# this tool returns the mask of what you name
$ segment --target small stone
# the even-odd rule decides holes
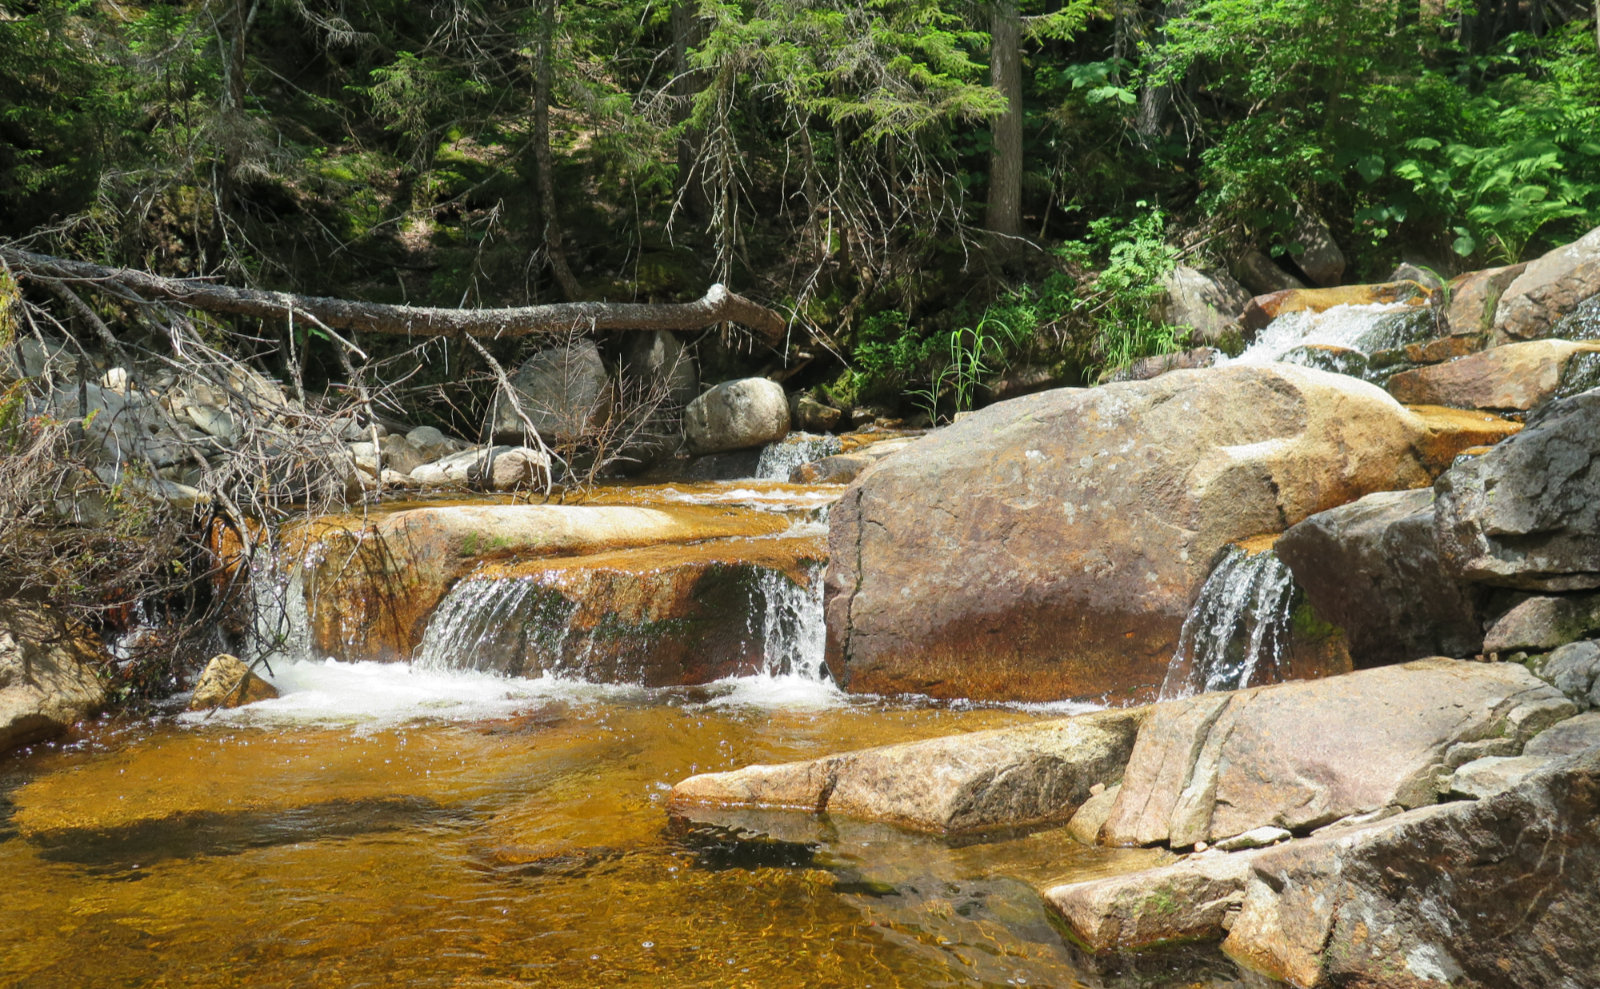
[[[1096,783],[1091,786],[1089,791],[1092,796],[1097,796],[1106,791],[1106,785],[1103,783]]]
[[[1208,843],[1204,841],[1200,841],[1195,843],[1194,850],[1197,853],[1204,853],[1209,847]]]
[[[218,708],[233,708],[279,696],[277,689],[254,673],[238,657],[224,653],[214,657],[203,670],[189,704],[189,710],[208,710]]]

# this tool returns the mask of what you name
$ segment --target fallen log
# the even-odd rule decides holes
[[[108,267],[0,246],[0,257],[18,277],[94,283],[121,288],[144,299],[162,299],[207,312],[273,319],[303,318],[331,329],[389,334],[496,338],[560,332],[696,330],[724,321],[744,325],[770,342],[780,341],[788,324],[778,313],[714,283],[701,299],[687,303],[620,303],[589,301],[494,309],[460,309],[401,306],[233,287],[207,280],[169,278],[134,269]]]

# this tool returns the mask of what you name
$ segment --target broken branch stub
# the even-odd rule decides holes
[[[695,331],[716,323],[731,322],[748,327],[771,343],[782,339],[787,322],[776,312],[714,283],[701,299],[687,303],[621,303],[589,301],[494,309],[459,309],[401,306],[233,287],[202,280],[169,278],[134,269],[108,267],[0,246],[0,256],[19,276],[104,283],[117,286],[146,298],[160,298],[208,312],[278,319],[294,314],[311,318],[330,328],[375,333],[432,336],[513,337],[581,328],[594,331]]]

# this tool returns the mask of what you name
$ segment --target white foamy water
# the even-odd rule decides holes
[[[1290,351],[1300,346],[1330,346],[1367,353],[1361,339],[1374,330],[1382,317],[1413,308],[1399,303],[1388,304],[1338,305],[1321,312],[1303,311],[1285,314],[1274,319],[1238,357],[1219,361],[1217,367],[1232,364],[1264,364],[1279,361]]]
[[[687,492],[671,487],[662,488],[659,493],[666,501],[686,504],[706,505],[711,504],[736,504],[754,507],[811,508],[826,506],[837,500],[844,489],[844,485],[819,485],[803,490],[757,487],[739,487],[710,491]]]
[[[272,672],[257,671],[280,691],[280,697],[229,710],[184,713],[179,720],[186,723],[217,723],[260,726],[283,725],[316,725],[378,729],[415,721],[470,721],[504,717],[554,701],[585,702],[644,696],[643,688],[588,683],[553,677],[520,679],[470,671],[436,671],[407,665],[368,662],[348,663],[331,660],[278,660],[272,664]]]
[[[840,438],[831,434],[816,434],[796,432],[777,442],[769,444],[762,450],[756,470],[756,478],[786,481],[794,469],[802,465],[839,453],[842,448]]]

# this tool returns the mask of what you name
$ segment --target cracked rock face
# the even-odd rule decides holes
[[[1102,836],[1107,843],[1189,847],[1200,841],[1212,842],[1270,824],[1301,834],[1350,816],[1433,805],[1454,769],[1482,756],[1519,754],[1527,738],[1577,710],[1558,692],[1517,664],[1479,664],[1448,660],[1427,660],[1319,681],[1200,696],[1155,706],[1142,729]]]
[[[1406,410],[1377,388],[1343,376],[1282,364],[1174,372],[1150,381],[1051,391],[991,406],[917,443],[861,475],[830,515],[830,560],[826,589],[829,666],[839,682],[851,691],[1017,700],[1149,695],[1162,680],[1185,614],[1218,551],[1234,540],[1271,532],[1372,491],[1418,487],[1465,445],[1468,431],[1453,419],[1431,420]]]
[[[1593,469],[1600,454],[1600,388],[1547,404],[1522,431],[1479,458],[1461,463],[1440,477],[1435,487],[1439,550],[1448,570],[1458,579],[1531,590],[1567,591],[1600,587],[1600,470]]]
[[[89,634],[44,607],[16,602],[0,602],[0,752],[61,733],[70,725],[97,710],[104,702],[104,691],[93,669],[107,661],[102,650]]]

